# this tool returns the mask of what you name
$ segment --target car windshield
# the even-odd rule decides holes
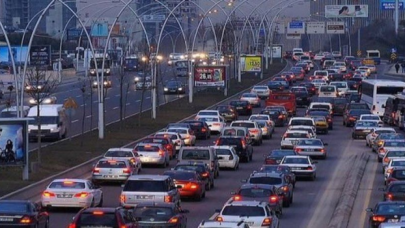
[[[397,167],[404,166],[405,166],[405,161],[403,160],[394,160],[391,162],[391,166]]]
[[[104,213],[106,212],[100,213],[92,213],[86,212],[79,215],[79,218],[77,222],[77,226],[80,227],[116,227],[118,223],[116,218],[115,213]]]
[[[210,155],[209,150],[192,150],[184,149],[182,153],[182,159],[193,160],[205,160],[210,159]]]
[[[155,192],[166,192],[168,191],[168,187],[165,183],[167,182],[165,181],[143,180],[128,180],[124,186],[123,191],[136,191]]]
[[[255,206],[246,206],[242,205],[238,206],[230,205],[224,208],[222,212],[222,215],[231,216],[241,216],[246,217],[244,216],[254,217],[261,216],[259,217],[265,216],[265,213],[264,208]]]
[[[254,184],[261,184],[274,185],[278,185],[282,183],[282,179],[279,177],[252,177],[249,179],[249,183]]]
[[[378,127],[378,122],[374,121],[359,121],[356,123],[356,127]]]
[[[307,158],[290,158],[288,157],[284,159],[283,164],[309,164],[309,162]]]
[[[403,141],[388,141],[387,143],[387,141],[384,143],[384,147],[405,147],[405,142]]]
[[[405,203],[396,203],[398,202],[391,204],[381,204],[377,207],[376,212],[376,213],[383,214],[405,214]]]
[[[297,145],[310,146],[323,146],[323,144],[321,140],[300,140],[297,144]]]
[[[193,172],[179,172],[167,171],[169,172],[165,172],[164,175],[167,175],[171,177],[172,179],[177,180],[194,180],[195,178],[195,173]]]
[[[85,189],[85,184],[84,182],[68,181],[55,181],[50,184],[48,188],[53,189]]]
[[[120,151],[116,150],[118,151],[107,151],[105,155],[105,157],[133,157],[133,156],[132,152],[128,151]]]
[[[96,167],[101,168],[126,168],[127,166],[125,162],[124,161],[120,161],[112,160],[110,161],[99,161]]]
[[[166,207],[144,206],[146,207],[135,207],[133,212],[133,216],[139,220],[141,225],[142,223],[143,222],[152,222],[150,221],[157,222],[166,222],[170,220],[174,215],[172,208]]]
[[[223,135],[226,136],[245,136],[245,131],[241,130],[233,129],[226,129],[223,131]]]
[[[29,212],[29,204],[28,204],[24,202],[17,202],[19,203],[13,202],[0,202],[0,213],[9,213],[13,212],[18,213],[24,213]]]
[[[242,189],[239,191],[239,195],[247,197],[270,197],[273,193],[270,189],[254,188],[250,188],[248,189]]]

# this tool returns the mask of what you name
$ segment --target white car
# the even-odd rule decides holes
[[[161,144],[155,143],[139,143],[134,147],[133,151],[139,154],[142,164],[149,164],[160,165],[164,168],[168,166],[169,165],[170,157],[169,153],[165,147]]]
[[[250,116],[248,120],[252,121],[259,120],[264,120],[268,122],[268,124],[273,126],[275,125],[271,125],[275,123],[271,120],[271,119],[269,115],[261,114],[254,114]]]
[[[203,220],[199,225],[198,228],[222,228],[220,227],[227,228],[249,228],[249,227],[244,221],[234,222],[228,222],[222,221],[224,222],[214,221],[211,220],[207,221]]]
[[[310,177],[312,181],[316,179],[316,165],[317,161],[313,161],[309,156],[297,155],[287,155],[281,160],[280,165],[284,165],[289,166],[294,174],[298,177]]]
[[[235,170],[237,170],[239,167],[239,157],[233,146],[213,146],[214,149],[218,158],[218,163],[220,168],[229,168]]]
[[[161,136],[165,137],[170,138],[175,146],[177,153],[185,144],[183,139],[182,139],[180,134],[176,132],[158,132],[154,135],[157,136]]]
[[[386,153],[382,161],[382,171],[384,175],[385,169],[388,165],[390,161],[390,160],[395,159],[405,158],[405,148],[394,148],[392,149]]]
[[[81,208],[92,207],[102,207],[103,203],[103,193],[100,187],[93,184],[90,180],[84,179],[54,179],[48,186],[41,196],[41,205],[48,208],[59,207]]]
[[[390,127],[379,127],[371,130],[370,135],[369,133],[366,137],[366,146],[370,147],[374,144],[374,140],[376,139],[379,134],[384,133],[396,133],[396,130],[394,128]]]
[[[315,79],[310,82],[315,85],[316,88],[319,88],[320,86],[324,86],[328,85],[327,81],[323,79]]]
[[[321,139],[316,139],[311,138],[307,139],[303,139],[299,140],[297,144],[294,147],[294,151],[299,155],[303,155],[320,157],[324,159],[326,159],[327,155],[327,152],[325,148],[328,144],[324,143]]]
[[[292,117],[294,118],[290,118],[288,125],[289,128],[288,129],[292,126],[300,125],[309,126],[316,130],[316,126],[314,120],[312,118],[308,117]]]
[[[291,126],[287,129],[292,130],[306,131],[310,134],[311,138],[317,138],[316,131],[315,129],[314,131],[314,127],[302,125],[293,125],[295,126]]]
[[[271,209],[268,202],[258,201],[236,201],[232,200],[227,202],[219,212],[219,213],[215,220],[219,222],[229,222],[227,221],[236,222],[243,221],[252,228],[266,227],[267,228],[279,228],[279,220],[274,210]]]
[[[306,131],[290,130],[289,130],[282,136],[281,143],[281,149],[293,149],[296,144],[302,139],[309,139],[311,138],[310,134]]]
[[[257,107],[261,107],[261,101],[257,94],[255,93],[243,93],[240,98],[241,101],[247,101],[253,106]]]
[[[388,164],[386,168],[385,167],[384,176],[385,184],[387,184],[387,180],[389,177],[390,173],[392,173],[393,169],[396,167],[405,167],[405,158],[394,158],[396,159],[391,159]]]
[[[191,129],[184,127],[172,127],[170,128],[165,130],[165,132],[171,132],[178,133],[181,137],[184,142],[184,145],[189,146],[194,146],[196,141],[196,136],[193,134]]]
[[[335,62],[333,66],[337,66],[340,67],[340,71],[344,73],[348,72],[347,71],[347,68],[345,62]]]
[[[314,56],[314,60],[317,61],[319,61],[323,59],[324,57],[325,59],[325,55],[323,54],[317,54]]]
[[[139,173],[142,168],[142,163],[138,154],[133,152],[133,149],[129,148],[125,148],[121,147],[123,148],[111,148],[104,154],[104,158],[111,159],[125,159],[129,160],[134,167],[138,170]]]
[[[356,69],[360,71],[365,71],[366,73],[365,72],[366,77],[370,76],[371,75],[371,71],[369,67],[365,66],[361,66]]]
[[[252,90],[251,88],[251,93],[257,94],[258,97],[262,99],[264,99],[268,98],[271,91],[270,90],[267,85],[255,85],[257,86],[253,86]]]
[[[346,81],[334,81],[329,83],[331,84],[329,85],[332,85],[336,87],[338,92],[339,97],[340,96],[344,96],[349,89],[349,87]]]
[[[378,122],[378,126],[381,127],[383,127],[383,122],[379,116],[374,114],[362,114],[361,116],[360,114],[359,120],[373,120]]]
[[[48,96],[44,94],[40,94],[38,95],[39,99],[38,99],[32,97],[29,99],[29,103],[32,107],[33,106],[38,104],[38,100],[40,104],[56,104],[57,100],[57,97],[55,96]]]
[[[221,116],[219,111],[217,110],[200,110],[197,114],[195,118],[196,120],[198,117],[205,116]]]
[[[199,116],[196,120],[202,121],[206,122],[211,132],[216,132],[220,133],[225,126],[226,128],[226,122],[224,118],[220,116],[221,117],[215,116]]]

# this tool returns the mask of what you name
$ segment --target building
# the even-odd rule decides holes
[[[5,12],[6,10],[5,19],[5,25],[10,27],[19,28],[26,28],[24,27],[28,24],[29,18],[29,0],[4,0]]]
[[[4,25],[6,21],[6,15],[5,4],[5,0],[0,0],[0,22]]]

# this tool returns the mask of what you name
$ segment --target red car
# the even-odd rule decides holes
[[[164,174],[169,176],[173,179],[176,186],[182,186],[179,189],[180,196],[183,198],[192,198],[198,201],[205,197],[206,189],[205,191],[206,181],[204,181],[200,178],[199,174],[194,171],[187,171],[171,170],[169,171],[165,171]]]
[[[128,219],[132,217],[126,217],[126,209],[120,208],[114,208],[102,207],[104,208],[96,207],[92,208],[85,208],[81,210],[74,216],[73,221],[69,224],[68,228],[87,227],[112,227],[129,228],[133,228],[138,227],[134,224],[136,223],[135,219]]]

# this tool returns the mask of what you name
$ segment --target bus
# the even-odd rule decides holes
[[[126,56],[123,63],[124,71],[134,71],[136,72],[140,71],[140,64],[139,60],[137,56],[128,56],[127,58]]]
[[[90,66],[90,67],[89,71],[91,76],[95,76],[100,75],[101,77],[103,64],[103,60],[104,58],[104,76],[110,76],[111,72],[110,65],[111,67],[111,60],[108,54],[103,58],[103,55],[102,53],[96,53],[94,57],[89,58]],[[97,63],[97,68],[96,66]],[[95,58],[95,62],[94,60]]]
[[[367,50],[366,53],[366,58],[369,58],[374,60],[374,64],[377,65],[379,65],[381,63],[380,52],[379,50]]]
[[[396,80],[381,80],[374,79],[370,80],[363,80],[360,87],[361,95],[361,101],[367,103],[371,109],[372,113],[378,115],[382,117],[384,114],[384,110],[383,106],[384,106],[388,98],[396,94],[404,92],[405,86],[405,82],[400,81]]]

